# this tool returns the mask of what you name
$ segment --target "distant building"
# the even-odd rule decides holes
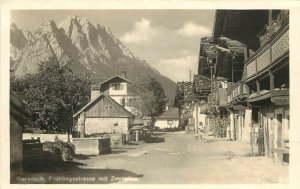
[[[198,94],[201,99],[206,99],[207,101],[207,96],[210,92],[211,88],[211,79],[203,75],[199,74],[195,75],[194,76],[194,81],[193,79],[194,88],[194,92]]]
[[[177,108],[171,108],[166,111],[160,116],[157,119],[155,123],[155,126],[159,127],[160,129],[171,128],[178,128],[179,124],[179,109]]]

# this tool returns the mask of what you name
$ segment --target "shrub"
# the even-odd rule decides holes
[[[56,140],[58,141],[52,142],[47,142],[43,143],[43,150],[46,151],[47,151],[59,157],[64,161],[69,161],[73,160],[75,156],[74,147],[71,143],[66,143],[62,141]]]
[[[213,131],[215,135],[215,136],[220,137],[226,137],[226,131],[229,124],[229,122],[228,118],[218,116],[217,118],[216,116],[216,120],[214,124],[213,125]]]

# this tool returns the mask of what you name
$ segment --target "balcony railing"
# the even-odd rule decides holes
[[[275,34],[270,38],[267,41],[256,53],[245,62],[246,68],[246,72],[247,80],[248,80],[267,70],[270,67],[274,65],[274,64],[279,61],[276,61],[288,53],[289,49],[289,25],[286,25],[280,32],[279,30],[277,34]]]
[[[227,102],[230,103],[235,100],[238,99],[244,99],[247,95],[249,90],[247,85],[240,82],[239,82],[235,84],[234,84],[231,89],[231,90],[228,95],[227,98]]]
[[[273,20],[270,26],[268,25],[265,26],[265,27],[258,35],[261,45],[262,46],[263,45],[270,40],[270,39],[274,33],[278,31],[281,25],[281,23],[275,20]]]

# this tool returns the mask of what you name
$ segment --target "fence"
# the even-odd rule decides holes
[[[29,133],[23,133],[23,140],[27,140],[33,138],[37,138],[39,137],[41,142],[43,143],[43,142],[47,141],[54,142],[56,137],[57,138],[60,140],[61,140],[65,142],[68,142],[68,135],[66,134],[45,134]],[[72,143],[72,137],[70,134],[70,140]]]

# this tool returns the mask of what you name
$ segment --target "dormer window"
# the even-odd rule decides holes
[[[124,85],[119,83],[116,83],[111,85],[112,86],[112,90],[124,90]]]

